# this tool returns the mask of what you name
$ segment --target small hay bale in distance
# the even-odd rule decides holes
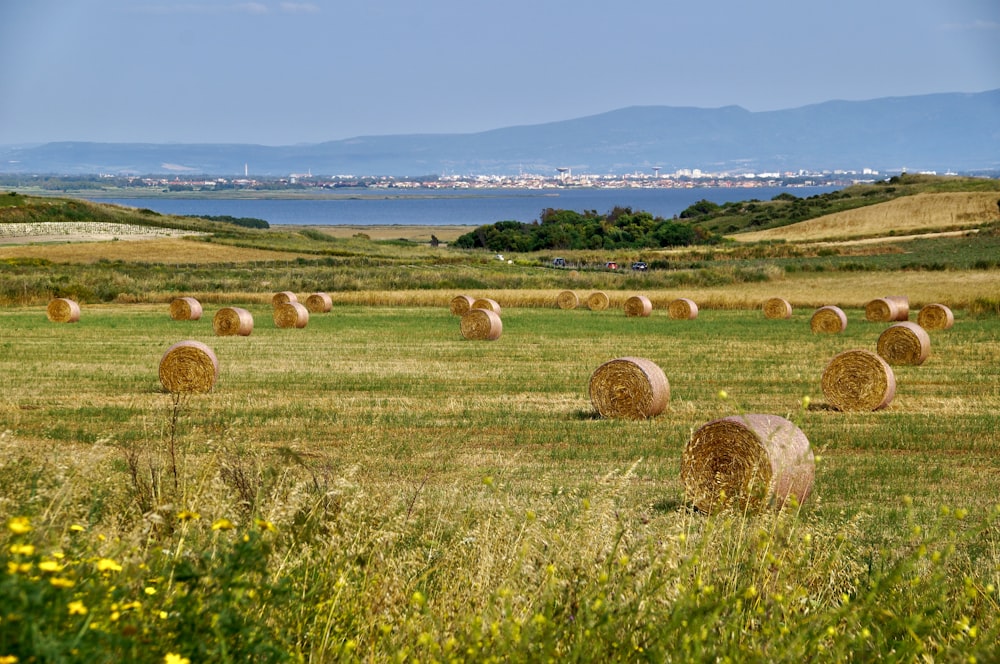
[[[722,418],[705,424],[695,431],[682,454],[681,478],[687,500],[700,511],[710,514],[716,513],[729,506],[738,507],[743,511],[758,511],[769,506],[779,510],[792,498],[791,506],[801,505],[812,491],[815,475],[815,460],[808,439],[798,427],[783,417],[766,414],[747,414]]]
[[[890,404],[895,395],[896,381],[892,367],[876,353],[862,349],[853,349],[838,354],[829,362],[822,375],[821,387],[826,399],[831,406],[840,411],[849,412],[875,411],[884,408]]]
[[[179,297],[171,301],[170,308],[170,315],[172,320],[181,321],[196,321],[200,319],[203,313],[203,308],[199,301],[192,297]]]
[[[194,393],[205,393],[211,391],[217,380],[219,369],[218,359],[210,347],[200,341],[186,340],[172,345],[161,358],[159,365],[159,380],[166,391],[173,394]]]
[[[909,309],[908,298],[905,296],[888,296],[881,298],[876,298],[865,304],[865,316],[867,321],[872,322],[883,322],[904,321],[908,320],[909,314]]]
[[[588,308],[592,311],[602,311],[607,309],[610,305],[610,298],[604,291],[596,291],[588,296],[586,303]]]
[[[917,324],[927,331],[946,330],[951,328],[954,324],[954,315],[950,308],[945,305],[937,303],[927,305],[920,309],[917,318]]]
[[[786,300],[779,297],[772,297],[765,301],[763,307],[763,311],[765,318],[774,320],[787,319],[792,316],[792,305]]]
[[[695,302],[687,298],[678,298],[669,303],[668,308],[668,314],[671,319],[684,320],[691,320],[697,318],[698,314],[698,307]]]
[[[576,309],[579,305],[579,298],[575,292],[570,290],[566,290],[559,293],[556,300],[558,308],[566,310]]]
[[[217,336],[248,336],[252,333],[254,325],[254,321],[250,312],[245,309],[237,307],[226,307],[218,311],[213,318],[213,327],[214,331]]]
[[[308,296],[304,305],[310,313],[326,313],[332,311],[332,300],[330,296],[323,292],[316,292]]]
[[[500,338],[502,331],[502,321],[499,314],[491,310],[474,308],[462,316],[460,323],[461,334],[467,340],[483,340],[494,341]]]
[[[907,321],[893,324],[883,331],[878,340],[876,348],[878,355],[891,365],[921,365],[928,357],[930,353],[930,336],[920,325]]]
[[[482,309],[494,312],[499,316],[501,313],[501,308],[498,302],[489,298],[476,298],[473,303],[471,309]]]
[[[50,301],[47,306],[47,317],[49,321],[60,323],[71,323],[78,322],[80,318],[80,308],[77,302],[68,298],[55,298]]]
[[[275,306],[272,311],[274,324],[279,328],[286,329],[293,328],[300,329],[307,326],[309,319],[309,311],[303,304],[296,302],[288,302]]]
[[[464,295],[456,295],[450,302],[450,311],[452,315],[462,316],[469,312],[473,308],[472,306],[475,301],[475,299],[470,296]]]
[[[828,305],[819,308],[814,312],[810,320],[810,325],[811,331],[815,334],[838,334],[846,330],[847,324],[847,316],[840,308],[832,305]]]
[[[598,367],[591,376],[589,383],[589,393],[592,404],[600,415],[605,418],[646,419],[661,414],[668,404],[670,396],[669,381],[661,368],[650,359],[635,357],[621,357],[606,362]]]
[[[641,295],[636,295],[627,298],[623,305],[623,309],[627,317],[649,317],[652,311],[652,304],[648,297]]]
[[[287,291],[283,291],[274,294],[272,298],[272,306],[276,307],[282,304],[293,302],[298,302],[297,297],[293,292]]]

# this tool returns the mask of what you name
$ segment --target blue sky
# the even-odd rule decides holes
[[[945,92],[976,92],[1000,88],[1000,2],[996,0],[634,0],[437,0],[273,1],[185,0],[0,0],[0,145],[65,140],[124,142],[203,142],[287,145],[383,134],[472,132],[575,118],[633,105],[716,107],[736,104],[752,111],[790,108],[836,99],[855,100]]]

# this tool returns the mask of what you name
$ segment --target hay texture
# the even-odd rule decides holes
[[[661,368],[651,360],[637,357],[623,357],[608,361],[597,368],[590,378],[589,391],[592,404],[601,416],[607,418],[645,419],[654,417],[662,412],[667,406],[670,396],[670,389],[668,380]]]
[[[300,329],[307,326],[309,319],[309,311],[303,304],[296,302],[288,302],[283,304],[278,305],[273,308],[273,320],[276,327],[285,329],[294,328]]]
[[[668,306],[668,314],[671,319],[684,320],[696,319],[698,315],[698,307],[696,303],[689,299],[685,298],[679,298],[672,301]]]
[[[930,338],[928,334],[922,327],[915,323],[904,321],[892,325],[882,332],[877,342],[877,354],[891,365],[920,365],[927,359],[930,353]]]
[[[170,305],[170,315],[172,320],[181,321],[196,321],[200,319],[203,313],[203,307],[197,299],[190,297],[180,297],[173,300]]]
[[[586,303],[588,308],[592,311],[602,311],[607,309],[610,304],[610,299],[608,295],[602,291],[596,291],[588,296]]]
[[[829,362],[822,375],[822,390],[828,403],[837,410],[848,412],[874,411],[884,408],[890,404],[895,395],[896,383],[894,373],[889,364],[875,353],[861,349],[854,349],[838,354]]]
[[[218,377],[219,367],[218,359],[212,349],[202,342],[189,340],[176,343],[165,352],[159,363],[159,379],[165,390],[171,393],[208,393],[214,386]]]
[[[811,317],[810,324],[811,331],[815,334],[838,334],[843,332],[847,326],[847,315],[838,307],[830,305],[818,308]]]
[[[494,312],[499,316],[501,313],[501,308],[498,302],[489,298],[478,298],[474,300],[471,309],[482,309]]]
[[[790,318],[792,315],[792,305],[786,300],[779,297],[775,297],[767,299],[763,306],[763,311],[765,318],[777,320]]]
[[[457,295],[450,302],[450,311],[452,315],[463,316],[471,310],[475,299],[466,295]]]
[[[321,292],[310,294],[305,302],[305,306],[310,313],[326,313],[332,311],[332,299],[328,294]]]
[[[247,310],[236,307],[228,307],[219,310],[215,315],[213,321],[213,325],[214,331],[217,336],[248,336],[253,332],[254,322],[252,315]]]
[[[865,305],[865,316],[867,321],[872,322],[883,322],[904,321],[908,320],[909,314],[909,309],[908,298],[905,296],[887,296],[883,298],[877,298],[870,301]]]
[[[287,291],[275,293],[272,299],[272,306],[276,307],[282,304],[293,302],[298,302],[297,297],[293,292]]]
[[[560,309],[567,310],[576,309],[579,305],[579,298],[575,292],[567,290],[559,293],[556,300],[556,304]]]
[[[641,295],[638,295],[627,298],[623,306],[626,317],[646,317],[650,316],[653,307],[648,297]]]
[[[78,322],[80,318],[80,307],[76,301],[66,298],[55,298],[48,303],[47,308],[47,316],[49,321],[60,323],[71,323]]]
[[[953,313],[950,308],[945,305],[936,303],[927,305],[920,309],[917,318],[917,324],[927,331],[946,330],[951,328],[954,324],[954,318]]]
[[[811,492],[815,476],[814,454],[804,433],[790,421],[779,416],[764,414],[748,414],[723,418],[707,423],[694,432],[682,455],[681,478],[687,500],[703,513],[715,513],[729,506],[756,511],[769,506],[779,510],[790,498],[792,506],[803,503]]]
[[[498,313],[487,309],[474,308],[461,317],[460,328],[463,338],[471,340],[484,340],[493,341],[499,339],[502,333],[502,322]]]

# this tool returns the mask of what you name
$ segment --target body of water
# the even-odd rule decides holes
[[[94,198],[95,201],[149,209],[165,214],[249,217],[263,219],[274,225],[471,225],[475,226],[509,220],[533,222],[545,208],[567,209],[581,212],[593,210],[603,215],[618,205],[669,219],[699,200],[705,199],[719,204],[753,199],[768,200],[781,193],[789,193],[802,198],[835,190],[840,187],[818,187],[651,189],[480,190],[469,191],[377,193],[369,191],[304,199],[280,198],[269,199],[175,198]]]

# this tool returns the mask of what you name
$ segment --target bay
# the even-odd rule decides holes
[[[703,187],[687,189],[659,188],[614,189],[608,188],[590,188],[551,190],[487,189],[441,191],[363,192],[348,194],[317,195],[313,198],[110,198],[88,197],[93,200],[138,208],[147,208],[163,214],[247,217],[263,219],[272,225],[481,225],[510,220],[530,223],[537,220],[543,210],[551,208],[583,212],[592,210],[604,215],[618,205],[669,219],[699,200],[705,199],[717,204],[749,200],[769,200],[780,193],[790,193],[801,198],[837,190],[836,186],[811,187]]]

